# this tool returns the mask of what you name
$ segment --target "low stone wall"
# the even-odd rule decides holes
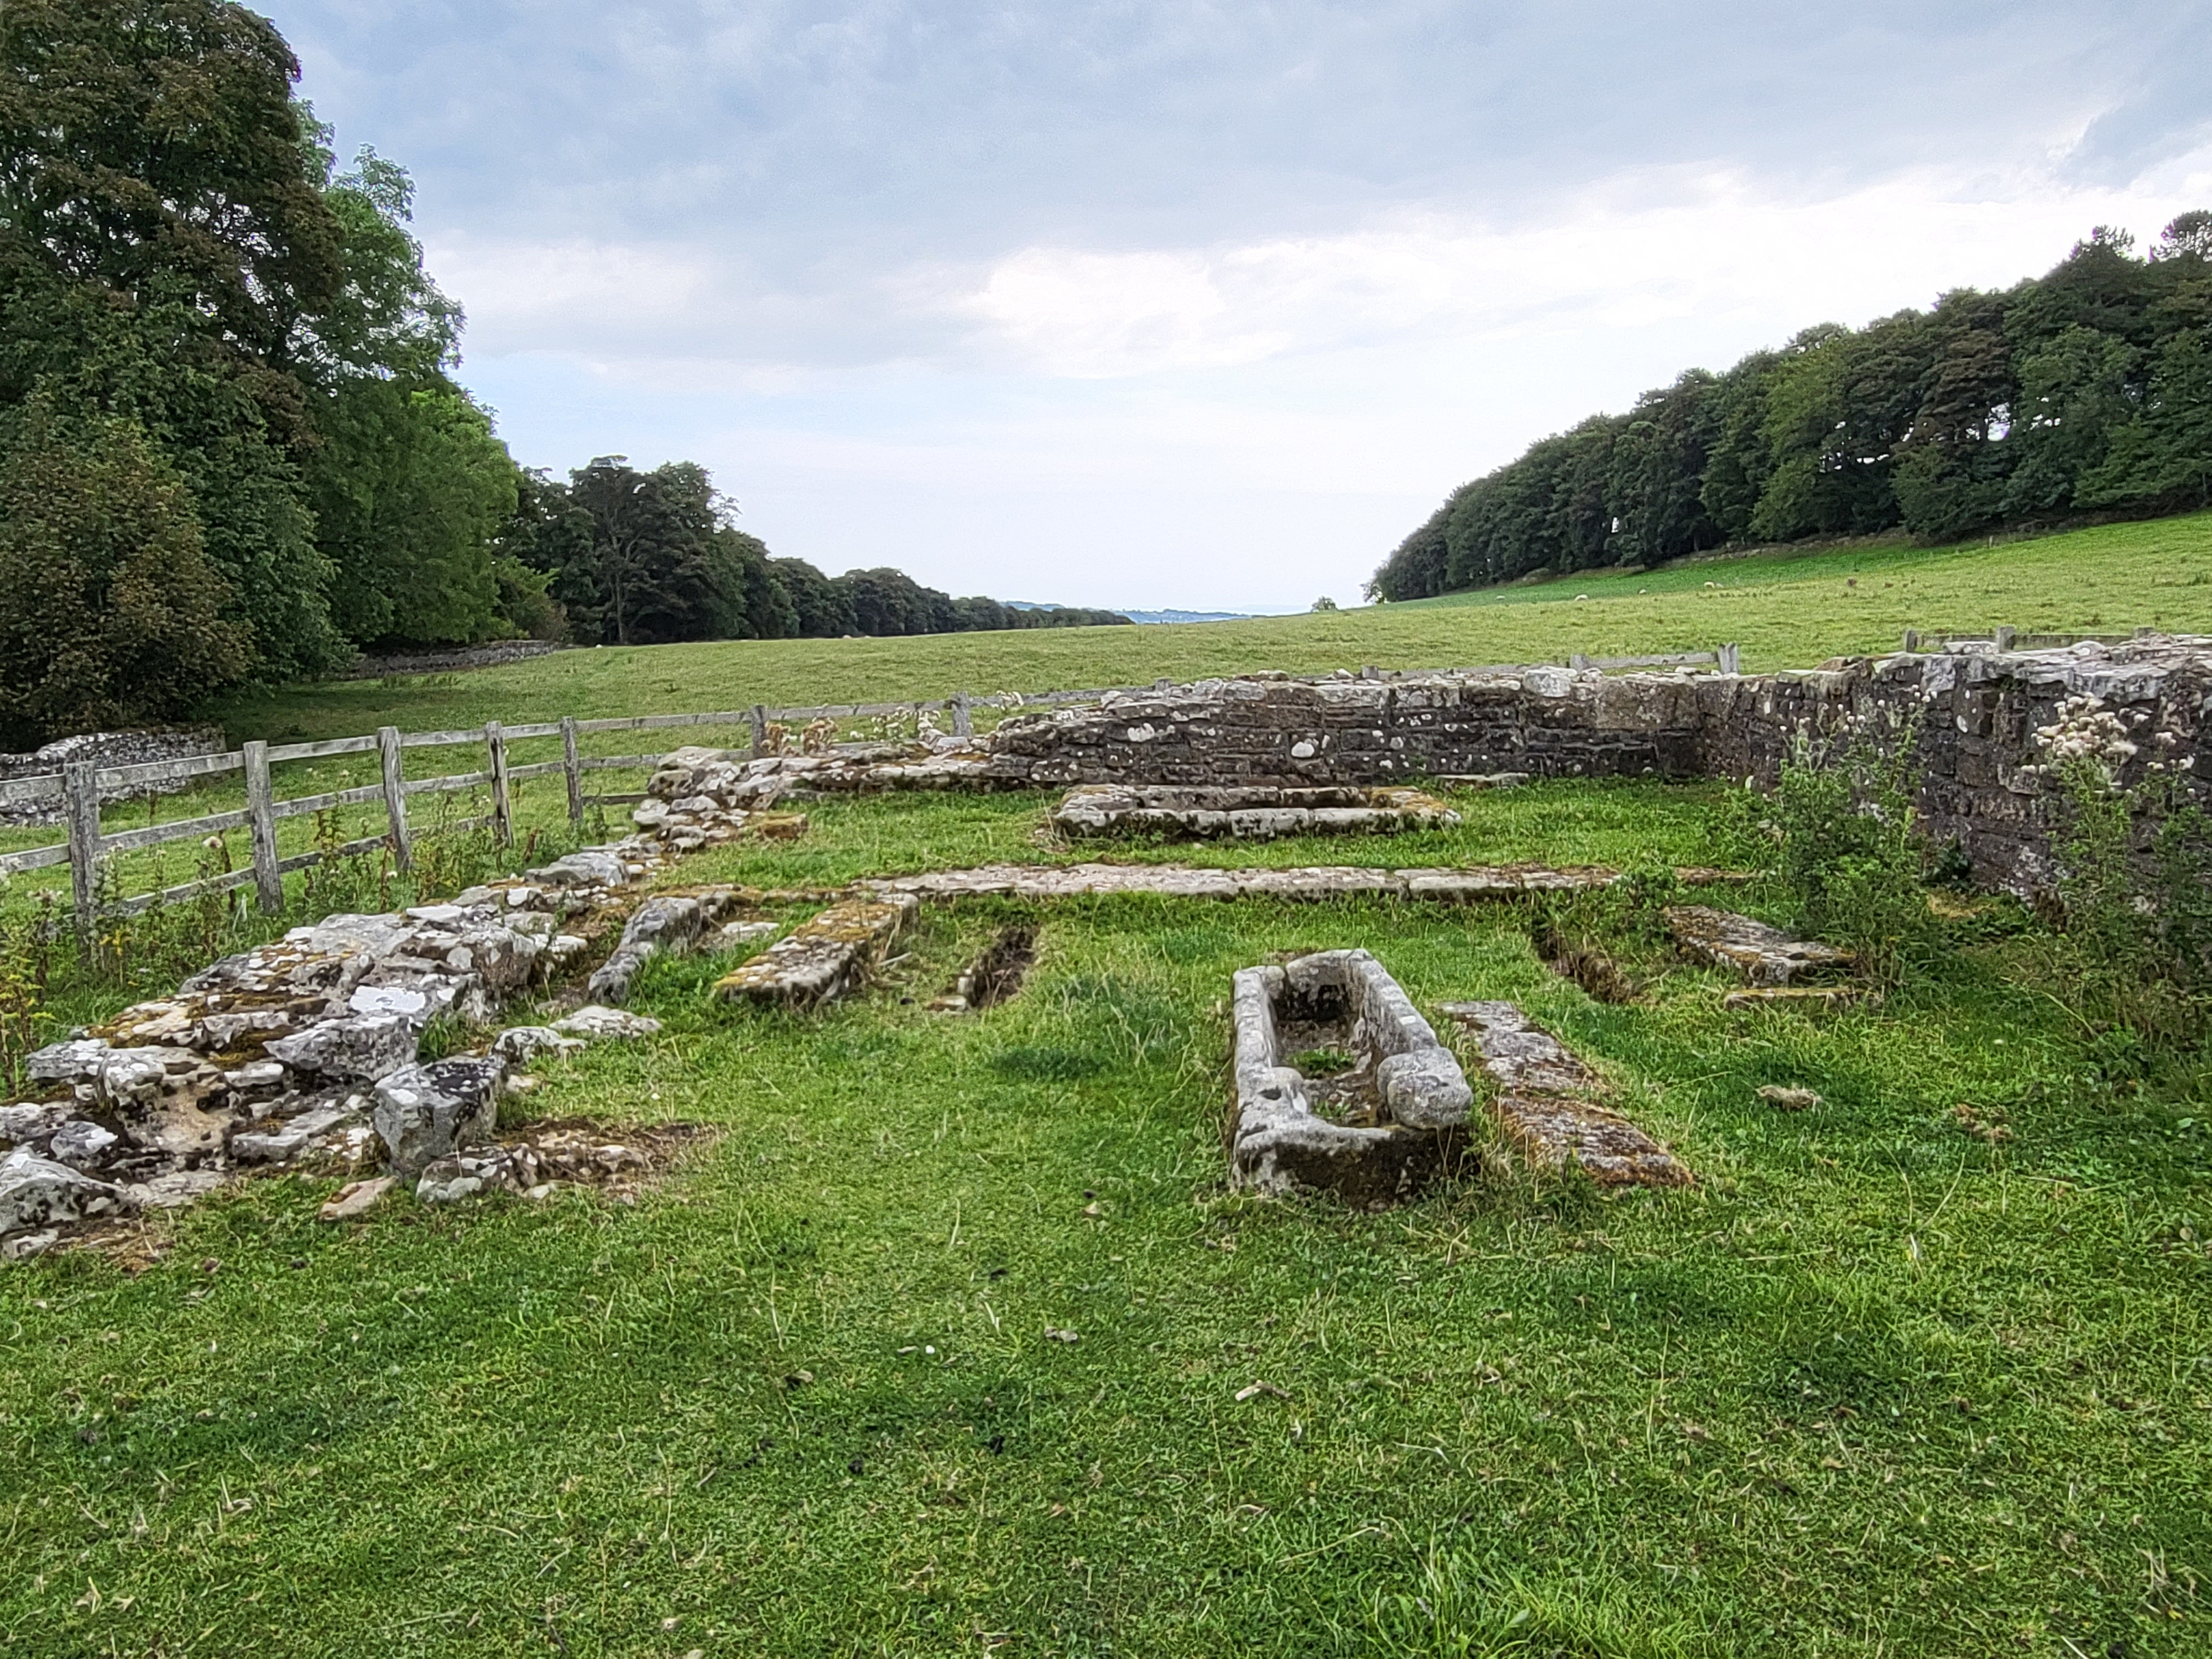
[[[0,754],[0,783],[60,775],[69,764],[87,761],[106,769],[190,758],[221,752],[227,745],[220,728],[202,728],[91,733],[62,738],[27,754]],[[58,798],[34,802],[0,803],[0,823],[28,824],[61,822],[63,806]],[[125,787],[111,786],[101,791],[103,803],[177,793],[191,787],[191,779]]]
[[[392,675],[458,672],[507,665],[574,647],[560,642],[517,639],[446,649],[358,658],[342,677],[347,679],[378,678]]]
[[[2050,884],[2055,799],[2037,738],[2069,699],[2094,698],[2134,746],[2120,772],[2132,784],[2154,763],[2175,768],[2186,781],[2211,773],[2201,725],[2212,712],[2212,638],[2149,636],[2127,642],[2008,653],[1968,645],[1760,676],[1603,674],[1549,666],[1380,683],[1352,679],[1310,684],[1263,676],[1203,682],[1007,721],[969,757],[945,757],[923,781],[988,786],[1283,784],[1370,786],[1429,776],[1510,770],[1545,777],[1718,777],[1771,783],[1796,744],[1866,735],[1887,743],[1910,733],[1923,769],[1919,805],[1930,836],[1964,851],[1980,881],[2027,895]]]

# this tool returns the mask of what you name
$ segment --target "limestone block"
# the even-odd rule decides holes
[[[488,1139],[495,1128],[506,1062],[495,1057],[457,1057],[407,1067],[377,1082],[372,1121],[386,1146],[393,1170],[404,1176],[415,1176],[429,1164],[460,1148]]]
[[[550,1029],[559,1035],[587,1042],[635,1039],[654,1035],[662,1029],[659,1020],[597,1005],[588,1005],[552,1023]]]
[[[1445,1005],[1441,1011],[1474,1041],[1485,1072],[1499,1090],[1488,1106],[1503,1134],[1535,1169],[1555,1170],[1574,1164],[1601,1186],[1682,1187],[1694,1182],[1691,1170],[1667,1149],[1624,1115],[1600,1102],[1606,1085],[1597,1073],[1510,1002],[1475,1001]]]
[[[104,1039],[82,1038],[55,1043],[31,1053],[23,1062],[25,1076],[34,1081],[69,1084],[90,1081],[97,1075],[112,1048]]]
[[[587,982],[586,994],[597,1003],[617,1006],[625,1000],[635,975],[651,957],[664,951],[680,951],[696,940],[706,921],[706,908],[698,898],[684,896],[658,896],[647,899],[629,917],[616,949]]]
[[[920,902],[911,894],[894,893],[873,898],[847,900],[821,913],[717,982],[714,994],[722,1000],[750,1001],[792,1007],[808,1007],[842,997],[863,981],[879,963],[891,942],[904,931],[918,910]]]
[[[266,1045],[269,1056],[294,1070],[338,1079],[372,1082],[414,1063],[419,1035],[416,1026],[404,1015],[387,1013],[331,1019]]]
[[[522,1026],[502,1030],[492,1042],[490,1053],[512,1065],[527,1065],[540,1054],[549,1053],[559,1058],[581,1050],[586,1045],[583,1041],[544,1026]]]
[[[626,885],[629,879],[627,861],[605,849],[590,848],[568,855],[543,868],[530,872],[532,878],[541,884],[562,887],[586,886],[617,888]]]
[[[59,1124],[47,1138],[46,1155],[54,1161],[81,1170],[92,1170],[105,1162],[109,1152],[119,1144],[119,1137],[94,1121],[79,1119]]]
[[[1664,914],[1669,930],[1684,953],[1712,965],[1736,971],[1754,986],[1784,986],[1798,973],[1849,966],[1850,953],[1819,942],[1799,939],[1771,926],[1749,917],[1704,906],[1670,906]]]
[[[319,1145],[362,1122],[363,1115],[362,1098],[357,1096],[323,1103],[278,1124],[233,1134],[230,1148],[233,1158],[242,1163],[289,1162],[318,1148]]]
[[[76,1108],[71,1102],[31,1103],[0,1107],[0,1146],[41,1146],[74,1115]]]
[[[20,1148],[0,1159],[0,1234],[32,1231],[57,1224],[125,1212],[133,1207],[131,1198],[118,1187]]]

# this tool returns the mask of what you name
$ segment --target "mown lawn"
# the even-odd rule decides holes
[[[710,1124],[716,1136],[633,1208],[580,1194],[427,1211],[404,1200],[345,1228],[314,1221],[330,1180],[262,1179],[177,1223],[160,1262],[134,1275],[84,1253],[0,1271],[0,1640],[33,1654],[945,1654],[2187,1655],[2203,1651],[2212,1555],[2206,1106],[2185,1075],[2138,1089],[2097,1075],[2049,998],[2021,988],[2009,923],[1970,918],[1930,975],[1881,1009],[1825,1018],[1722,1012],[1719,980],[1622,935],[1650,1000],[1601,1006],[1540,964],[1519,908],[1119,900],[1024,911],[994,902],[933,910],[885,985],[856,1004],[804,1020],[732,1012],[704,995],[726,958],[657,963],[633,1003],[667,1022],[660,1038],[550,1068],[532,1114]],[[1222,1182],[1229,974],[1276,951],[1357,944],[1376,950],[1420,1001],[1513,996],[1610,1072],[1631,1109],[1699,1170],[1695,1191],[1607,1200],[1482,1162],[1422,1203],[1382,1215],[1230,1195]],[[1460,837],[1277,844],[1269,862],[1444,862],[1458,856],[1696,857],[1710,791],[1566,785],[1470,800]],[[1027,855],[1041,800],[911,799],[823,805],[807,843],[695,859],[684,878],[781,881]],[[922,1008],[1001,924],[1039,921],[1042,958],[1013,1002],[957,1018]],[[1817,1111],[1779,1114],[1753,1093],[1769,1081],[1818,1089]],[[1960,1127],[1961,1103],[2010,1130],[1995,1143]]]

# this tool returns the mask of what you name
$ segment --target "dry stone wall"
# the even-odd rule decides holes
[[[1818,669],[1754,676],[1677,673],[1615,676],[1549,666],[1403,680],[1301,683],[1265,677],[1208,681],[1008,721],[969,754],[944,756],[914,769],[941,787],[1060,787],[1076,783],[1194,787],[1228,783],[1372,786],[1423,777],[1515,771],[1545,777],[1717,777],[1771,783],[1799,743],[1911,738],[1923,772],[1919,805],[1930,836],[1963,850],[1982,883],[2027,894],[2049,885],[2055,797],[2037,736],[2069,699],[2093,698],[2132,747],[2119,757],[2124,781],[2136,781],[2153,763],[2173,769],[2191,787],[2212,765],[2199,756],[2212,706],[2212,638],[2150,636],[2126,643],[2007,652],[1965,643],[1936,653],[1833,660]]]

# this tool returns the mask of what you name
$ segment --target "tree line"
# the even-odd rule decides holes
[[[272,23],[226,0],[8,0],[0,9],[0,748],[26,746],[61,732],[175,718],[227,686],[326,675],[367,649],[530,635],[586,643],[940,631],[1127,621],[1108,611],[1013,609],[987,599],[955,599],[886,568],[830,576],[741,532],[704,468],[680,463],[643,472],[605,456],[559,480],[518,467],[484,410],[455,380],[464,313],[425,271],[405,170],[368,147],[342,167],[327,130],[295,94],[298,61]]]
[[[2048,274],[1994,294],[1964,289],[1856,330],[1822,324],[1717,374],[1693,369],[1620,415],[1596,415],[1458,489],[1382,564],[1366,586],[1370,598],[1396,601],[1507,581],[1528,574],[1651,563],[1727,545],[1905,530],[1932,544],[1961,538],[1995,526],[2093,514],[2150,515],[2212,506],[2212,212],[2179,216],[2142,258],[2128,233],[2100,227]]]

